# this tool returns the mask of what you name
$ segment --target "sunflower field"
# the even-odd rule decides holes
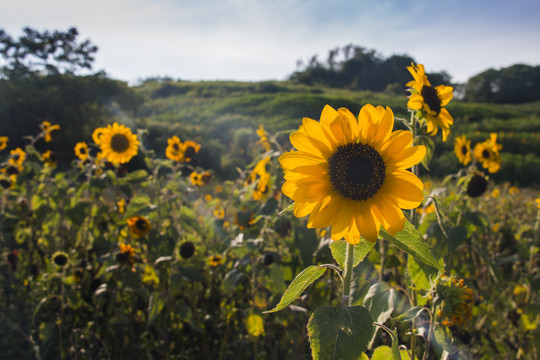
[[[540,354],[540,198],[538,191],[539,132],[525,130],[528,141],[514,140],[510,132],[492,118],[483,129],[462,126],[453,116],[453,109],[474,119],[483,111],[518,112],[513,108],[489,109],[487,105],[455,104],[453,87],[431,84],[422,64],[414,64],[403,70],[411,75],[406,97],[373,96],[378,106],[334,93],[331,104],[315,89],[290,106],[299,117],[286,119],[281,107],[289,99],[276,84],[256,84],[250,97],[218,103],[206,92],[217,89],[150,84],[139,91],[148,99],[136,120],[120,117],[72,140],[69,153],[58,154],[54,144],[64,125],[42,120],[24,140],[25,146],[11,146],[14,140],[0,134],[0,359],[362,359],[538,359]],[[194,114],[192,95],[222,115],[220,122],[206,123],[209,116],[173,126],[166,117]],[[253,120],[254,109],[273,109],[272,121]],[[522,123],[536,130],[538,118],[533,114]],[[240,108],[246,110],[242,116],[229,115]]]

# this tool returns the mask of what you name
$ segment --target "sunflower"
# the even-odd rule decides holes
[[[468,181],[466,190],[468,195],[472,198],[476,198],[482,195],[486,191],[488,184],[486,177],[482,173],[476,172],[471,177]]]
[[[178,162],[182,161],[184,153],[183,145],[180,140],[177,136],[172,136],[174,137],[167,139],[168,145],[166,149],[166,157],[174,161]]]
[[[51,133],[52,131],[59,130],[60,128],[60,126],[56,124],[55,125],[51,125],[51,123],[47,121],[43,121],[41,125],[40,126],[43,132],[45,142],[49,142],[52,140]]]
[[[194,155],[199,152],[201,145],[193,141],[185,141],[183,145],[183,157],[182,161],[190,162]]]
[[[125,211],[126,201],[124,198],[121,198],[121,199],[117,201],[117,205],[118,213],[120,214],[124,214]]]
[[[406,85],[411,88],[411,95],[407,103],[407,107],[418,112],[421,118],[425,118],[427,125],[427,132],[432,136],[436,135],[440,126],[442,130],[443,140],[445,142],[450,132],[450,127],[453,123],[453,118],[444,107],[450,102],[453,96],[453,87],[442,85],[432,87],[425,73],[424,66],[421,64],[416,65],[412,62],[412,66],[406,67],[415,79]]]
[[[224,209],[220,207],[216,207],[216,208],[213,212],[214,216],[219,219],[223,219],[225,215]]]
[[[85,161],[87,160],[89,155],[88,152],[88,145],[84,142],[79,142],[75,145],[74,152],[75,150],[75,154],[81,161]]]
[[[259,128],[256,131],[260,139],[259,140],[257,143],[262,145],[262,147],[266,150],[264,151],[269,151],[271,149],[271,145],[268,139],[268,136],[262,124],[261,124]]]
[[[9,140],[7,136],[0,136],[0,151],[6,148],[7,146],[8,140]]]
[[[8,160],[9,164],[14,165],[21,169],[24,162],[26,158],[26,152],[20,148],[19,147],[15,149],[10,151],[10,156]]]
[[[56,166],[58,162],[58,158],[55,152],[51,151],[52,150],[47,150],[46,152],[42,154],[42,161],[46,164],[51,167],[55,167]]]
[[[426,152],[425,146],[412,146],[413,137],[410,132],[401,130],[393,132],[394,118],[392,111],[388,108],[367,105],[362,108],[357,120],[349,110],[342,108],[337,111],[328,105],[322,111],[320,122],[305,117],[301,128],[290,135],[291,144],[299,151],[291,151],[280,156],[279,160],[284,170],[285,182],[282,187],[283,193],[294,200],[294,213],[298,218],[311,214],[307,224],[309,228],[323,228],[331,226],[331,238],[336,241],[344,238],[348,243],[357,244],[361,236],[371,242],[375,242],[381,226],[393,235],[404,227],[405,218],[401,209],[412,209],[418,207],[423,199],[423,184],[418,177],[406,170],[422,160]]]
[[[466,166],[469,162],[470,163],[472,159],[470,146],[471,142],[470,140],[467,140],[465,135],[462,136],[457,138],[456,139],[454,146],[454,152],[456,155],[460,163]]]
[[[476,144],[473,151],[476,159],[480,162],[482,162],[482,167],[488,169],[489,173],[494,173],[500,170],[501,164],[500,153],[498,152],[502,149],[502,145],[496,143],[497,135],[498,134],[492,133],[490,139],[487,140],[481,143]]]
[[[67,265],[69,259],[68,254],[62,251],[56,251],[52,256],[52,261],[59,267],[63,267]]]
[[[143,236],[147,234],[150,230],[151,226],[149,222],[145,217],[138,216],[134,216],[126,220],[132,234],[132,235],[138,238]]]
[[[210,256],[208,259],[209,264],[213,267],[217,267],[222,261],[222,257],[219,255],[213,255],[215,256]]]
[[[204,185],[204,184],[202,180],[202,174],[199,173],[195,171],[193,171],[190,175],[190,179],[193,185],[199,186],[199,187]]]
[[[136,135],[131,132],[131,130],[123,125],[119,125],[115,122],[112,126],[108,126],[99,137],[99,144],[104,157],[110,162],[115,165],[126,163],[130,161],[133,156],[137,155],[139,142]]]
[[[92,138],[93,142],[97,145],[100,145],[101,141],[100,139],[102,134],[103,134],[106,129],[105,127],[99,127],[95,129],[92,134]]]

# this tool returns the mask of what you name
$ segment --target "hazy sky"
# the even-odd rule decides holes
[[[298,58],[306,61],[316,53],[320,60],[325,60],[330,49],[344,46],[350,43],[375,50],[384,57],[394,54],[407,54],[424,64],[428,72],[447,70],[458,83],[490,67],[499,68],[516,63],[540,64],[540,0],[430,0],[221,0],[97,0],[89,1],[67,0],[20,0],[3,3],[0,13],[0,27],[17,38],[25,25],[40,30],[65,30],[75,25],[80,31],[79,40],[89,39],[99,47],[94,69],[106,71],[111,77],[132,82],[151,76],[166,76],[188,80],[283,80],[295,71]]]

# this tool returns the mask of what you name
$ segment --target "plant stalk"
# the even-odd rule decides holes
[[[343,278],[343,297],[342,304],[347,306],[351,306],[352,299],[351,296],[352,271],[353,269],[354,245],[348,243],[346,251],[346,256],[344,273]]]

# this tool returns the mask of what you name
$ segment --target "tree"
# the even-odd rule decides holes
[[[77,42],[78,30],[74,27],[70,28],[65,32],[57,31],[51,32],[47,31],[41,32],[25,26],[22,36],[15,40],[1,28],[0,31],[0,53],[6,63],[0,69],[2,77],[11,79],[36,75],[74,74],[83,69],[91,69],[95,53],[99,49],[88,40]]]

